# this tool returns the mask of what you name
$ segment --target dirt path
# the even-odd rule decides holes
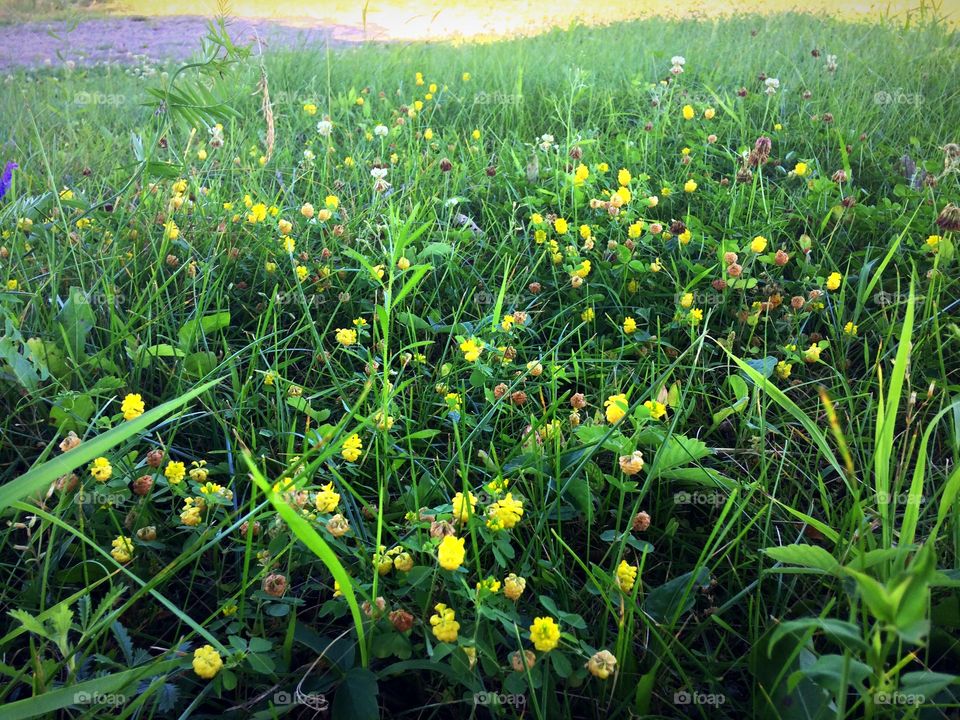
[[[174,16],[149,18],[122,17],[84,20],[78,23],[55,22],[33,22],[20,24],[0,25],[0,73],[20,67],[28,68],[72,62],[78,65],[91,65],[101,63],[134,63],[145,61],[180,60],[188,57],[198,49],[200,38],[206,34],[208,19],[198,16]],[[268,20],[233,20],[229,26],[231,35],[238,44],[259,35],[268,47],[323,47],[327,44],[343,45],[362,41],[366,38],[360,28],[343,25],[321,24],[305,27]],[[378,36],[377,28],[368,28],[366,39],[374,39]]]

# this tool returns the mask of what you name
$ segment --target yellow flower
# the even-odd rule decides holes
[[[293,226],[291,222],[285,219],[280,219],[278,222],[278,228],[279,232],[283,235],[288,235],[292,230]]]
[[[487,592],[491,594],[495,594],[499,592],[501,585],[500,581],[491,576],[477,583],[476,588],[478,592]]]
[[[455,617],[455,611],[444,604],[440,603],[435,606],[435,614],[430,617],[430,623],[432,627],[432,632],[438,641],[452,643],[457,641],[458,633],[460,626]]]
[[[445,535],[442,540],[438,548],[437,555],[440,566],[444,569],[452,571],[457,570],[461,565],[465,557],[464,538],[460,538],[450,535]]]
[[[587,240],[591,239],[592,232],[591,227],[586,224],[582,224],[579,228],[579,233],[582,239]]]
[[[503,581],[504,595],[512,601],[517,601],[524,591],[526,584],[525,578],[518,576],[514,573],[510,573]]]
[[[99,457],[94,460],[89,469],[92,476],[99,482],[104,482],[112,476],[113,469],[108,459],[104,457]]]
[[[434,131],[430,128],[428,128],[424,131],[423,136],[425,140],[430,141],[432,140],[434,136]]]
[[[761,236],[756,236],[751,242],[750,248],[753,252],[758,254],[763,252],[767,248],[768,241],[765,237]]]
[[[164,475],[168,480],[170,484],[177,485],[183,480],[186,475],[185,463],[177,461],[169,461],[164,471]]]
[[[307,267],[303,265],[297,265],[295,269],[298,278],[301,282],[305,280],[309,275],[309,271]]]
[[[685,309],[689,309],[693,304],[694,298],[693,293],[688,292],[681,296],[680,302],[680,306]]]
[[[467,362],[474,362],[479,359],[480,356],[484,349],[482,342],[471,337],[467,339],[460,344],[460,350],[464,353],[464,357]]]
[[[851,321],[849,321],[844,328],[844,333],[849,336],[853,337],[857,336],[858,332],[858,326]]]
[[[376,428],[382,431],[389,431],[394,425],[395,421],[394,417],[389,415],[385,416],[384,415],[382,410],[378,410],[373,417]]]
[[[479,129],[474,129],[471,136],[475,140],[480,140],[481,136]]]
[[[317,114],[318,109],[316,105],[312,103],[307,103],[303,105],[304,112],[309,116],[313,116]]]
[[[715,115],[715,108],[709,107],[704,110],[704,118],[708,120],[713,119]]]
[[[812,343],[808,349],[803,352],[803,360],[808,363],[813,363],[819,361],[822,350],[819,345]]]
[[[18,287],[18,279],[11,279],[6,282],[6,289],[9,291],[16,291]]]
[[[620,207],[628,204],[632,199],[632,195],[628,187],[622,186],[612,195],[611,200],[616,207]]]
[[[591,308],[587,308],[581,313],[581,317],[582,321],[586,322],[590,322],[594,320],[595,316],[595,311]]]
[[[691,323],[695,325],[702,321],[703,317],[703,310],[699,308],[693,308],[689,310],[688,316]]]
[[[164,225],[165,235],[166,239],[175,240],[179,237],[180,232],[178,227],[176,223],[172,220],[168,220]]]
[[[635,332],[637,328],[637,324],[634,318],[629,316],[624,319],[623,326],[623,331],[627,334],[631,334]]]
[[[471,77],[472,77],[470,72],[464,72],[462,75],[462,81],[466,82],[470,81]]]
[[[334,491],[332,482],[320,488],[322,489],[317,493],[315,500],[315,505],[318,511],[322,513],[331,513],[336,511],[340,500],[340,494]]]
[[[578,268],[573,271],[573,275],[582,278],[586,278],[590,274],[592,267],[590,260],[586,259],[581,262]]]
[[[695,114],[694,108],[690,105],[685,105],[682,110],[682,115],[685,120],[691,120],[694,118]]]
[[[644,230],[644,223],[641,221],[637,221],[628,226],[628,234],[629,238],[634,239],[638,239],[642,234]]]
[[[194,527],[200,524],[201,520],[201,513],[203,509],[203,506],[194,504],[192,502],[193,498],[187,498],[187,503],[180,515],[181,523],[187,526]]]
[[[133,543],[131,538],[124,536],[117,536],[112,542],[111,556],[119,563],[123,564],[131,561],[133,557],[134,551]]]
[[[612,395],[604,402],[606,420],[612,424],[619,422],[627,413],[629,407],[629,403],[626,394],[621,393]]]
[[[623,168],[618,171],[617,181],[620,186],[628,186],[632,179],[631,173],[627,169]]]
[[[681,245],[688,245],[692,238],[692,233],[689,229],[685,229],[684,231],[677,236],[678,240]]]
[[[128,421],[135,419],[143,414],[145,410],[145,405],[140,394],[127,394],[122,402],[121,407],[124,419]]]
[[[695,192],[698,186],[696,182],[692,179],[688,179],[685,183],[683,187],[684,191],[688,193],[692,193]]]
[[[351,328],[341,328],[336,330],[335,338],[340,344],[348,347],[357,343],[358,334],[356,330]]]
[[[509,491],[504,497],[490,505],[487,510],[488,516],[487,526],[494,530],[507,529],[511,529],[518,524],[524,512],[522,500],[515,500]]]
[[[560,637],[559,625],[552,617],[536,617],[529,629],[531,634],[531,639],[536,649],[541,652],[548,652],[557,647]]]
[[[222,495],[226,496],[227,493],[232,494],[222,486],[217,483],[211,482],[205,482],[200,488],[200,492],[204,495]],[[193,475],[194,471],[192,469],[191,473],[191,477],[195,477]]]
[[[458,491],[452,499],[453,513],[454,517],[461,522],[466,522],[470,516],[474,514],[477,501],[476,497],[468,491],[467,496],[468,500],[465,500],[464,494]]]
[[[341,450],[341,455],[347,462],[355,462],[360,456],[362,452],[362,442],[358,434],[355,433],[346,439]]]
[[[575,184],[579,185],[586,181],[589,176],[589,168],[585,165],[581,163],[577,167],[575,171],[574,180]]]
[[[827,279],[826,285],[828,290],[833,291],[838,290],[842,282],[842,275],[838,272],[833,272]]]
[[[794,172],[797,176],[801,177],[805,176],[808,172],[808,165],[803,162],[798,162],[794,168]]]
[[[208,476],[209,472],[206,467],[207,463],[206,459],[199,461],[193,461],[191,464],[192,468],[189,472],[189,476],[195,481],[199,483],[204,483]]]
[[[936,252],[938,251],[940,243],[942,239],[940,235],[929,235],[925,242],[927,246],[931,251]]]
[[[562,217],[558,217],[554,222],[554,228],[557,233],[562,235],[568,233],[568,224],[566,220]]]
[[[779,361],[776,366],[775,370],[777,375],[779,379],[784,380],[788,379],[791,374],[793,365],[784,361]]]
[[[661,271],[663,267],[662,263],[659,257],[654,262],[650,263],[650,268],[651,272],[657,273]]]
[[[629,564],[626,560],[621,560],[616,572],[616,581],[618,586],[623,592],[628,593],[633,589],[636,580],[638,568]]]
[[[223,666],[223,662],[219,653],[211,645],[204,645],[203,647],[197,648],[194,652],[192,664],[195,673],[200,677],[204,679],[209,680],[216,676]]]
[[[335,195],[327,195],[324,202],[326,207],[332,210],[336,210],[339,206],[339,198]]]
[[[666,405],[656,400],[649,400],[644,402],[644,407],[648,409],[650,413],[650,417],[654,420],[658,420],[665,416],[667,411]]]
[[[254,224],[265,220],[267,213],[267,206],[263,203],[259,203],[249,207],[250,211],[247,216],[248,223]]]

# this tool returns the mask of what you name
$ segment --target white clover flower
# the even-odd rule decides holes
[[[554,146],[555,140],[554,136],[551,134],[544,134],[538,138],[539,142],[539,146],[545,151],[549,150]]]
[[[374,129],[374,135],[381,137],[386,137],[389,131],[388,126],[382,125],[377,125]]]
[[[769,95],[775,94],[777,90],[780,86],[780,81],[776,78],[767,78],[764,82],[766,88],[765,92]]]
[[[330,136],[332,132],[333,126],[332,122],[328,120],[322,120],[317,123],[317,131],[320,135],[325,137]]]
[[[378,180],[385,178],[388,173],[388,169],[386,168],[375,167],[371,169],[370,173],[372,177]]]
[[[677,65],[681,66],[685,65],[686,61],[683,56],[673,56],[671,59],[671,65]]]

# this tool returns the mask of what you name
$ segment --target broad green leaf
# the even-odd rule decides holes
[[[332,707],[332,720],[375,720],[379,718],[378,696],[379,692],[377,676],[368,669],[359,667],[348,669],[336,690]]]
[[[821,547],[813,545],[796,544],[766,548],[763,552],[777,562],[800,566],[806,568],[818,570],[827,573],[835,572],[839,567],[839,563],[831,554]]]

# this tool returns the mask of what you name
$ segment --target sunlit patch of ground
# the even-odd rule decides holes
[[[916,0],[892,0],[881,2],[861,0],[769,0],[751,3],[723,0],[707,2],[700,0],[612,0],[604,2],[577,0],[538,0],[467,2],[460,0],[398,0],[362,2],[357,0],[331,0],[312,4],[290,0],[237,0],[226,5],[230,14],[237,17],[278,19],[287,24],[310,26],[321,24],[366,29],[368,38],[380,40],[479,39],[532,34],[574,22],[600,24],[651,16],[678,17],[713,17],[741,12],[770,13],[788,11],[814,12],[858,20],[875,20],[885,17],[922,13]],[[215,14],[219,8],[217,0],[116,0],[106,6],[116,11],[148,15]],[[938,12],[956,20],[957,8],[944,5]]]

